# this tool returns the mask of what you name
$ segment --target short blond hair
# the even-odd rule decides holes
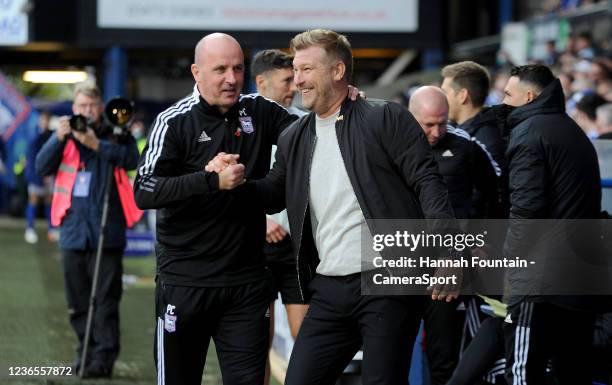
[[[353,58],[350,44],[346,36],[339,34],[335,31],[324,29],[314,29],[300,33],[293,38],[290,43],[290,47],[293,53],[297,51],[306,49],[315,46],[323,48],[327,54],[343,62],[346,68],[345,77],[347,82],[351,80],[353,69]]]
[[[102,99],[102,95],[100,90],[95,84],[88,82],[84,82],[76,85],[74,89],[74,95],[75,99],[78,94],[82,94],[91,98]]]

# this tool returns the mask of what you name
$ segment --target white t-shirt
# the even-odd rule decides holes
[[[313,155],[310,174],[309,193],[311,224],[316,246],[319,254],[320,262],[316,270],[319,274],[331,276],[343,276],[353,274],[361,271],[361,226],[366,223],[350,181],[341,155],[335,128],[335,124],[340,110],[328,118],[322,119],[316,116],[316,133],[317,139]]]

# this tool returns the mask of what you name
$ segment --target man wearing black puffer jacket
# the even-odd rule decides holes
[[[565,232],[572,220],[599,218],[601,197],[599,168],[595,151],[586,135],[564,111],[564,100],[561,84],[544,65],[529,65],[513,68],[505,90],[504,103],[517,108],[507,117],[511,130],[507,156],[509,167],[510,197],[510,222],[504,246],[504,257],[527,256],[536,263],[525,269],[512,269],[507,272],[508,312],[504,325],[504,336],[506,343],[506,377],[509,384],[543,384],[548,360],[552,358],[554,373],[559,384],[585,385],[591,383],[590,370],[594,317],[590,298],[566,294],[585,294],[568,291],[566,277],[574,278],[579,275],[577,263],[563,265],[569,254],[576,255],[575,263],[589,254],[583,252],[585,242],[572,242],[573,233]],[[560,274],[566,274],[560,286],[555,277]],[[544,227],[540,224],[544,219],[549,219]]]

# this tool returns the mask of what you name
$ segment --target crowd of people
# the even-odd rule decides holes
[[[440,84],[424,85],[405,93],[405,105],[368,98],[350,85],[354,61],[348,38],[333,31],[317,29],[297,34],[290,42],[292,56],[278,50],[263,50],[252,61],[251,72],[258,94],[242,94],[246,67],[241,46],[231,35],[216,33],[205,36],[196,44],[191,70],[195,83],[191,93],[155,117],[138,163],[139,150],[133,137],[117,138],[101,120],[102,104],[98,88],[82,85],[76,89],[72,112],[88,117],[88,129],[79,132],[63,117],[57,130],[39,141],[34,174],[55,177],[49,231],[59,228],[70,320],[79,341],[75,366],[89,377],[110,377],[119,351],[119,306],[125,227],[133,223],[139,209],[156,211],[155,357],[159,384],[200,384],[210,339],[215,343],[224,384],[263,384],[268,382],[267,358],[273,332],[272,305],[280,292],[295,343],[286,375],[285,384],[334,384],[357,351],[363,350],[362,384],[407,384],[413,345],[423,319],[426,355],[432,384],[591,384],[600,367],[596,367],[592,345],[596,318],[611,308],[593,305],[585,296],[526,294],[523,284],[539,279],[524,272],[508,271],[508,285],[514,295],[504,296],[505,314],[491,317],[480,312],[481,297],[461,295],[461,285],[437,284],[421,295],[363,295],[362,227],[376,232],[375,219],[431,219],[434,232],[462,232],[461,221],[471,218],[509,218],[508,228],[491,247],[470,250],[482,258],[495,251],[511,257],[527,249],[533,258],[545,260],[549,251],[536,247],[547,234],[536,235],[524,222],[533,219],[596,219],[601,217],[601,187],[597,156],[590,139],[612,137],[611,65],[585,34],[577,36],[564,53],[551,55],[550,62],[516,66],[491,76],[488,69],[470,60],[442,67]],[[85,321],[98,241],[101,236],[100,220],[106,190],[111,191],[90,353],[82,357]],[[445,259],[464,256],[451,248],[438,250]],[[137,169],[132,193],[124,171]],[[44,184],[31,189],[33,206]],[[301,95],[301,106],[293,105],[296,91]],[[25,238],[34,241],[29,223]]]
[[[546,57],[542,60],[530,60],[528,64],[542,64],[548,66],[561,83],[565,100],[566,111],[579,125],[591,139],[610,136],[611,127],[610,104],[612,100],[612,62],[609,47],[603,48],[597,45],[588,31],[584,31],[569,36],[562,50],[556,41],[552,40],[546,44]],[[506,53],[500,52],[504,58],[505,64],[491,69],[491,76],[490,87],[483,103],[488,106],[498,105],[502,103],[504,96],[504,88],[510,76],[510,70],[514,65]],[[407,107],[411,94],[423,84],[413,84],[395,97],[393,100]]]

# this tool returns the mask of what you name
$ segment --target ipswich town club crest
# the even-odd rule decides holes
[[[238,118],[243,132],[246,134],[252,134],[254,131],[254,126],[252,120],[252,118],[248,116],[242,116]]]
[[[174,312],[175,306],[171,304],[168,304],[166,310],[164,323],[164,327],[167,332],[172,333],[176,331],[176,325],[177,317],[175,313]]]
[[[164,327],[167,332],[172,333],[176,331],[176,324],[177,316],[173,315],[165,314],[165,316]]]

